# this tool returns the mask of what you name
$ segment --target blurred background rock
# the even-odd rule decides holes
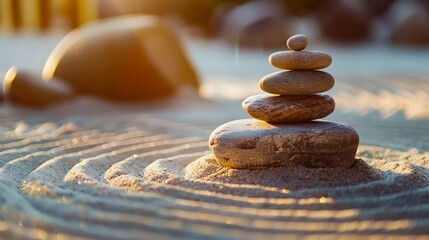
[[[263,46],[270,47],[284,44],[282,40],[297,32],[303,32],[313,39],[321,39],[338,43],[384,42],[398,46],[429,47],[429,0],[364,0],[360,1],[346,0],[255,0],[251,1],[237,0],[165,0],[161,1],[153,0],[0,0],[0,24],[2,33],[8,34],[25,31],[46,31],[71,29],[90,21],[126,14],[151,14],[164,16],[175,21],[176,25],[190,27],[202,37],[221,38],[231,43],[249,47],[255,46],[259,47]]]

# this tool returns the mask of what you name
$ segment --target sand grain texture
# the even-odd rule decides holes
[[[332,93],[338,107],[328,120],[344,122],[355,127],[361,136],[362,144],[358,153],[359,163],[348,170],[325,169],[318,171],[303,168],[277,169],[276,178],[263,171],[239,171],[223,169],[203,158],[208,155],[207,139],[212,130],[225,122],[246,117],[239,104],[249,95],[261,93],[256,81],[266,73],[273,72],[273,67],[266,63],[267,54],[205,41],[188,41],[188,47],[192,58],[203,78],[203,93],[208,97],[235,100],[224,104],[206,104],[202,107],[195,106],[196,99],[187,102],[173,101],[165,105],[127,106],[101,103],[93,100],[79,100],[45,111],[35,111],[0,106],[0,239],[71,239],[292,239],[301,238],[318,239],[420,239],[425,239],[429,233],[429,190],[428,183],[429,155],[429,116],[428,51],[406,51],[378,45],[352,48],[314,46],[333,55],[334,61],[329,71],[337,81]],[[12,59],[20,65],[36,71],[41,69],[51,50],[62,36],[24,36],[0,37],[0,50],[7,57],[0,59],[1,69],[9,69]],[[28,57],[22,49],[31,49],[32,57]],[[380,145],[385,148],[372,147],[364,145]]]
[[[427,234],[429,230],[429,209],[427,205],[429,193],[429,154],[418,150],[400,151],[377,147],[360,146],[357,162],[350,168],[309,169],[302,167],[285,167],[262,170],[236,170],[219,167],[209,153],[207,139],[209,133],[223,120],[216,117],[216,113],[226,109],[206,102],[203,107],[188,107],[194,100],[168,109],[164,106],[120,107],[89,100],[80,100],[42,113],[3,107],[7,115],[1,115],[0,176],[0,236],[5,238],[72,237],[106,239],[229,239],[296,238],[304,235],[309,238],[353,237],[357,239],[364,237],[379,239],[390,236],[412,238]],[[99,111],[82,113],[83,105]],[[78,113],[59,117],[58,112],[74,112]]]

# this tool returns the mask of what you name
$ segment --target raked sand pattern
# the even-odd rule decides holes
[[[101,115],[81,114],[59,117],[57,113],[23,113],[10,110],[1,116],[0,159],[0,239],[53,238],[61,239],[73,237],[88,239],[278,239],[305,237],[312,239],[339,237],[360,239],[367,237],[382,239],[391,236],[414,239],[429,234],[429,153],[416,150],[402,152],[384,148],[360,146],[356,163],[349,169],[337,168],[313,169],[301,167],[289,168],[285,167],[262,170],[237,170],[220,167],[209,154],[207,139],[211,130],[223,120],[215,120],[217,108],[207,106],[203,109],[180,110],[175,113],[155,111],[151,108],[137,109],[100,111]],[[59,107],[57,111],[69,112],[71,108]]]

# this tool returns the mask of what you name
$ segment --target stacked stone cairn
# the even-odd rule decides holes
[[[279,166],[302,166],[315,168],[330,167],[350,167],[354,162],[359,140],[358,134],[351,126],[333,122],[316,120],[327,116],[333,112],[335,107],[335,102],[329,95],[319,94],[332,88],[334,84],[334,78],[328,73],[317,70],[328,67],[332,61],[331,56],[323,52],[309,51],[303,51],[307,45],[307,38],[300,34],[288,38],[287,45],[290,51],[282,51],[271,54],[269,58],[270,64],[284,70],[264,76],[260,81],[261,89],[270,94],[263,94],[252,96],[243,101],[243,109],[255,119],[245,119],[233,121],[225,124],[214,130],[209,139],[209,146],[217,162],[222,166],[241,169],[258,169]]]

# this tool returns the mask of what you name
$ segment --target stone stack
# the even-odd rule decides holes
[[[349,167],[353,164],[359,141],[359,137],[356,131],[350,126],[338,123],[326,121],[313,121],[327,116],[333,112],[335,107],[334,101],[329,95],[319,94],[330,89],[334,86],[334,79],[330,74],[318,70],[329,66],[332,61],[331,56],[323,52],[309,51],[302,51],[307,45],[307,38],[303,35],[295,35],[287,40],[287,45],[290,50],[273,53],[269,58],[270,65],[286,70],[267,75],[260,80],[261,89],[270,94],[262,94],[249,97],[243,103],[243,109],[255,119],[246,119],[229,122],[217,128],[211,135],[209,141],[209,146],[219,164],[226,167],[255,169],[277,166],[336,167]]]
[[[260,86],[262,90],[272,94],[264,94],[248,97],[243,103],[243,107],[246,112],[254,118],[268,122],[275,123],[301,122],[326,117],[334,111],[335,105],[334,101],[330,96],[319,94],[332,88],[334,84],[334,79],[329,73],[315,70],[327,67],[331,64],[332,60],[330,55],[320,52],[301,51],[307,46],[307,38],[303,35],[295,35],[288,40],[287,45],[291,51],[283,51],[274,53],[269,57],[269,61],[273,66],[290,71],[284,71],[276,72],[267,75],[260,80]]]

